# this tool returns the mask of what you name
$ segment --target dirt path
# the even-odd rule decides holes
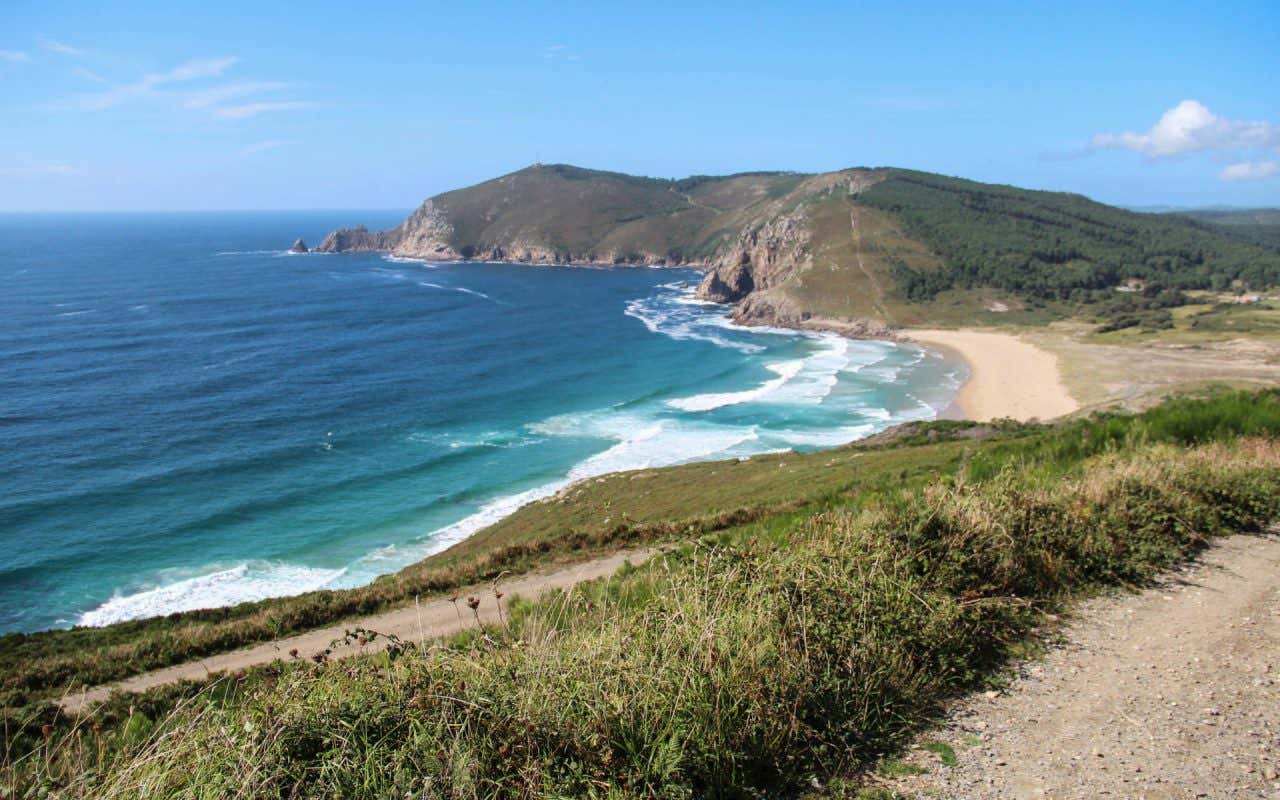
[[[1211,548],[1201,561],[1170,577],[1161,587],[1136,594],[1086,602],[1063,633],[1065,641],[1041,661],[1026,664],[1007,691],[968,698],[951,711],[946,729],[925,736],[905,760],[929,772],[890,781],[890,787],[910,797],[979,798],[1280,798],[1280,550],[1280,536],[1232,537]],[[941,741],[954,749],[957,764],[949,768],[923,744]]]
[[[872,272],[866,268],[863,261],[861,235],[858,224],[858,208],[854,205],[850,211],[851,235],[854,241],[856,261],[860,270],[868,280],[874,291],[873,304],[886,322],[891,325],[897,324],[882,302],[885,295],[883,288]]]
[[[358,628],[394,635],[405,641],[419,641],[448,635],[475,624],[475,617],[467,606],[468,596],[480,600],[477,613],[484,624],[499,623],[497,602],[492,586],[484,585],[461,590],[456,604],[447,599],[435,599],[413,606],[396,609],[270,642],[138,675],[117,683],[97,687],[64,697],[62,707],[73,713],[105,699],[116,689],[135,692],[185,679],[203,679],[216,672],[233,672],[279,659],[293,658],[289,651],[296,650],[298,658],[309,658],[328,649],[334,640],[342,638],[346,630]],[[499,585],[504,607],[514,595],[532,599],[554,589],[566,588],[581,582],[612,575],[629,559],[633,564],[643,563],[655,550],[627,550],[602,558],[569,566],[550,572],[536,572],[503,580]],[[340,658],[370,651],[359,647],[333,648],[330,658]]]

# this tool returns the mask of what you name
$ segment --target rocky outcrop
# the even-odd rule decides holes
[[[324,253],[353,252],[369,252],[390,251],[398,239],[398,228],[383,232],[372,232],[362,225],[353,228],[341,229],[332,232],[311,252]]]
[[[435,260],[456,260],[471,256],[462,252],[462,248],[455,246],[455,229],[446,212],[433,200],[428,199],[396,230],[395,242],[388,242],[389,248],[397,256]]]
[[[310,251],[302,238],[297,238],[289,250],[290,253],[306,254]]]
[[[829,243],[813,241],[817,206],[834,198],[855,195],[883,177],[875,170],[856,169],[806,176],[797,184],[795,174],[763,173],[675,182],[569,168],[535,166],[495,180],[429,198],[398,227],[377,233],[361,226],[332,232],[313,252],[385,252],[395,256],[436,261],[492,261],[535,264],[681,266],[706,270],[697,296],[717,302],[735,304],[734,318],[742,323],[834,330],[862,336],[884,335],[889,329],[876,320],[814,318],[795,293],[801,274],[813,268],[815,256]]]
[[[766,290],[781,283],[797,273],[808,260],[806,249],[809,238],[808,225],[800,211],[770,219],[762,224],[743,231],[736,242],[718,256],[699,288],[699,297],[716,302],[731,303],[739,302],[756,291]]]

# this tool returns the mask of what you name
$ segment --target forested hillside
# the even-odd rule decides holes
[[[929,272],[898,263],[892,273],[902,292],[912,300],[924,300],[951,288],[992,287],[1035,297],[1085,302],[1102,299],[1092,293],[1109,290],[1129,279],[1140,279],[1174,289],[1225,289],[1236,279],[1253,288],[1280,284],[1280,251],[1221,231],[1217,227],[1179,216],[1136,213],[1098,203],[1079,195],[1026,190],[910,171],[892,170],[887,178],[859,196],[859,202],[890,213],[901,221],[908,236],[918,239],[939,255],[945,268]]]
[[[335,231],[316,249],[323,252],[383,250],[399,256],[437,260],[497,260],[509,262],[691,266],[709,271],[699,291],[705,299],[737,304],[735,316],[740,322],[838,330],[853,335],[884,335],[902,325],[988,323],[990,309],[1015,310],[1001,320],[1032,324],[1071,315],[1113,326],[1168,326],[1169,308],[1183,303],[1185,290],[1261,289],[1280,285],[1280,227],[1170,214],[1135,213],[1071,194],[1028,190],[894,168],[855,168],[820,174],[765,172],[665,180],[567,166],[538,164],[487,182],[431,197],[399,227],[375,234],[361,229]],[[1143,283],[1143,292],[1116,292],[1116,288],[1135,278]]]

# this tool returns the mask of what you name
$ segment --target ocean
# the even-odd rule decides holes
[[[404,262],[376,254],[290,255],[283,250],[299,235],[314,245],[329,229],[357,223],[380,229],[399,223],[406,212],[331,211],[155,214],[0,214],[0,632],[109,622],[332,587],[357,586],[447,547],[531,500],[553,493],[574,480],[613,471],[839,445],[903,421],[935,417],[964,379],[962,366],[914,346],[732,325],[724,308],[692,297],[699,274],[690,270]]]

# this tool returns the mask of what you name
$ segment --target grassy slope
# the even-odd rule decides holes
[[[398,658],[321,666],[292,665],[258,672],[228,695],[200,699],[150,732],[151,721],[136,714],[104,732],[51,728],[49,746],[8,774],[15,787],[69,781],[93,796],[418,796],[663,796],[776,794],[863,768],[917,726],[935,703],[980,681],[1022,642],[1042,611],[1055,610],[1073,595],[1111,585],[1140,583],[1220,533],[1251,529],[1280,513],[1280,451],[1272,437],[1280,433],[1280,392],[1172,402],[1140,416],[1080,420],[968,446],[959,472],[915,475],[830,497],[817,510],[764,517],[709,537],[638,572],[518,611],[509,628],[461,637],[445,648],[397,650]]]
[[[1271,342],[1280,341],[1280,302],[1270,300],[1251,304],[1219,301],[1218,296],[1205,293],[1192,295],[1189,304],[1172,310],[1173,325],[1164,331],[1134,328],[1093,335],[1088,340],[1101,343],[1134,346],[1166,345],[1197,346],[1226,342],[1244,337]]]
[[[474,186],[433,197],[435,204],[446,211],[455,230],[451,245],[464,254],[522,238],[580,258],[590,254],[616,253],[626,259],[638,259],[644,254],[662,254],[677,260],[705,260],[741,227],[742,214],[752,206],[795,185],[799,177],[785,173],[758,173],[673,181],[582,169],[563,164],[532,167]]]
[[[946,443],[914,450],[880,451],[861,446],[814,453],[761,456],[748,461],[698,463],[663,469],[614,474],[574,486],[566,495],[530,505],[446,551],[359,589],[320,592],[108,626],[0,637],[0,674],[3,705],[16,705],[81,685],[91,685],[394,606],[424,595],[491,578],[506,569],[520,571],[566,559],[582,559],[623,543],[652,540],[720,529],[737,523],[822,502],[826,498],[917,471],[948,469],[964,450],[963,443]],[[964,428],[963,424],[942,423],[940,429]]]
[[[1033,191],[890,168],[876,173],[883,179],[854,196],[818,190],[793,200],[806,216],[810,237],[807,267],[769,293],[793,300],[782,305],[836,320],[875,319],[898,325],[1038,325],[1071,317],[1091,318],[1121,297],[1111,289],[1132,277],[1182,289],[1204,289],[1238,280],[1254,288],[1280,285],[1280,242],[1271,242],[1265,225],[1217,225],[1186,217],[1128,212],[1072,194]]]
[[[536,165],[490,181],[433,197],[454,228],[449,245],[465,255],[515,243],[548,248],[563,259],[641,261],[662,257],[670,261],[711,263],[742,235],[784,214],[802,213],[810,238],[800,271],[770,292],[780,308],[836,320],[874,319],[901,325],[994,324],[1026,325],[1090,313],[1121,280],[1138,277],[1183,289],[1210,288],[1213,281],[1241,280],[1253,287],[1280,285],[1280,240],[1273,241],[1268,225],[1207,222],[1184,215],[1142,214],[1115,208],[1072,194],[1026,190],[901,169],[855,169],[813,175],[771,172],[665,180],[558,165]],[[847,181],[880,181],[849,196]],[[860,236],[854,236],[850,212],[859,218]],[[988,310],[996,303],[1010,309],[1000,314]]]

